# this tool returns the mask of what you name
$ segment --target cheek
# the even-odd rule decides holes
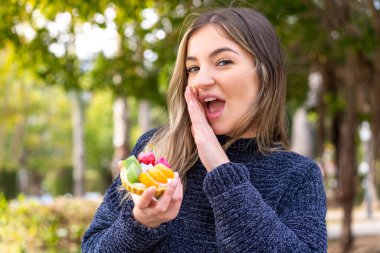
[[[188,77],[187,80],[187,86],[191,87],[192,88],[196,88],[195,85],[196,87],[194,80],[194,78],[190,77]]]
[[[229,95],[230,93],[230,98],[232,98],[238,102],[239,103],[245,103],[249,102],[253,104],[256,99],[258,92],[259,88],[257,83],[253,82],[251,81],[253,80],[247,80],[245,81],[240,79],[233,82],[232,83],[234,84],[227,88],[226,91]]]
[[[244,80],[242,80],[241,85],[238,92],[240,91],[242,100],[249,101],[251,104],[255,102],[259,89],[260,86],[259,81],[256,75],[253,75],[248,77]]]
[[[230,89],[230,100],[232,108],[234,108],[235,112],[239,114],[244,113],[255,103],[257,96],[258,92],[258,88],[256,84],[251,81],[246,85],[237,85]]]

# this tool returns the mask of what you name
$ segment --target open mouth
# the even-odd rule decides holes
[[[209,120],[212,119],[214,119],[218,117],[222,114],[225,104],[225,101],[218,99],[214,97],[210,97],[203,100],[205,108],[206,115]]]

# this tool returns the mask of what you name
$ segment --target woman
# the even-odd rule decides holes
[[[123,202],[126,193],[119,192],[120,178],[116,179],[107,192],[104,199],[83,239],[83,252],[327,252],[327,242],[325,218],[326,212],[326,201],[320,170],[314,161],[285,150],[287,144],[285,111],[286,83],[280,47],[272,26],[263,15],[253,10],[241,8],[229,8],[210,11],[197,16],[184,35],[179,48],[175,68],[170,82],[167,100],[170,121],[167,126],[149,131],[140,138],[132,152],[136,156],[148,144],[153,144],[159,156],[165,156],[179,174],[159,200],[154,199],[154,187],[148,189],[138,198]]]

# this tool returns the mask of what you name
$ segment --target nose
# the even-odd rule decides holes
[[[193,86],[193,88],[205,89],[215,84],[215,80],[214,79],[210,73],[211,72],[205,71],[199,71],[198,74],[197,78],[195,78],[194,82],[192,86]]]

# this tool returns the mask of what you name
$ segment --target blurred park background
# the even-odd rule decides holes
[[[250,0],[241,1],[183,0],[116,0],[112,1],[104,0],[2,0],[0,4],[0,252],[80,252],[80,241],[105,191],[117,173],[116,162],[126,157],[139,136],[149,129],[166,123],[165,93],[173,66],[182,25],[188,14],[212,7],[240,6],[256,8],[266,15],[274,26],[282,44],[288,78],[288,96],[287,103],[291,145],[291,149],[316,160],[323,171],[328,202],[328,220],[329,252],[380,252],[380,209],[378,198],[380,191],[380,107],[378,103],[380,96],[380,0]]]

